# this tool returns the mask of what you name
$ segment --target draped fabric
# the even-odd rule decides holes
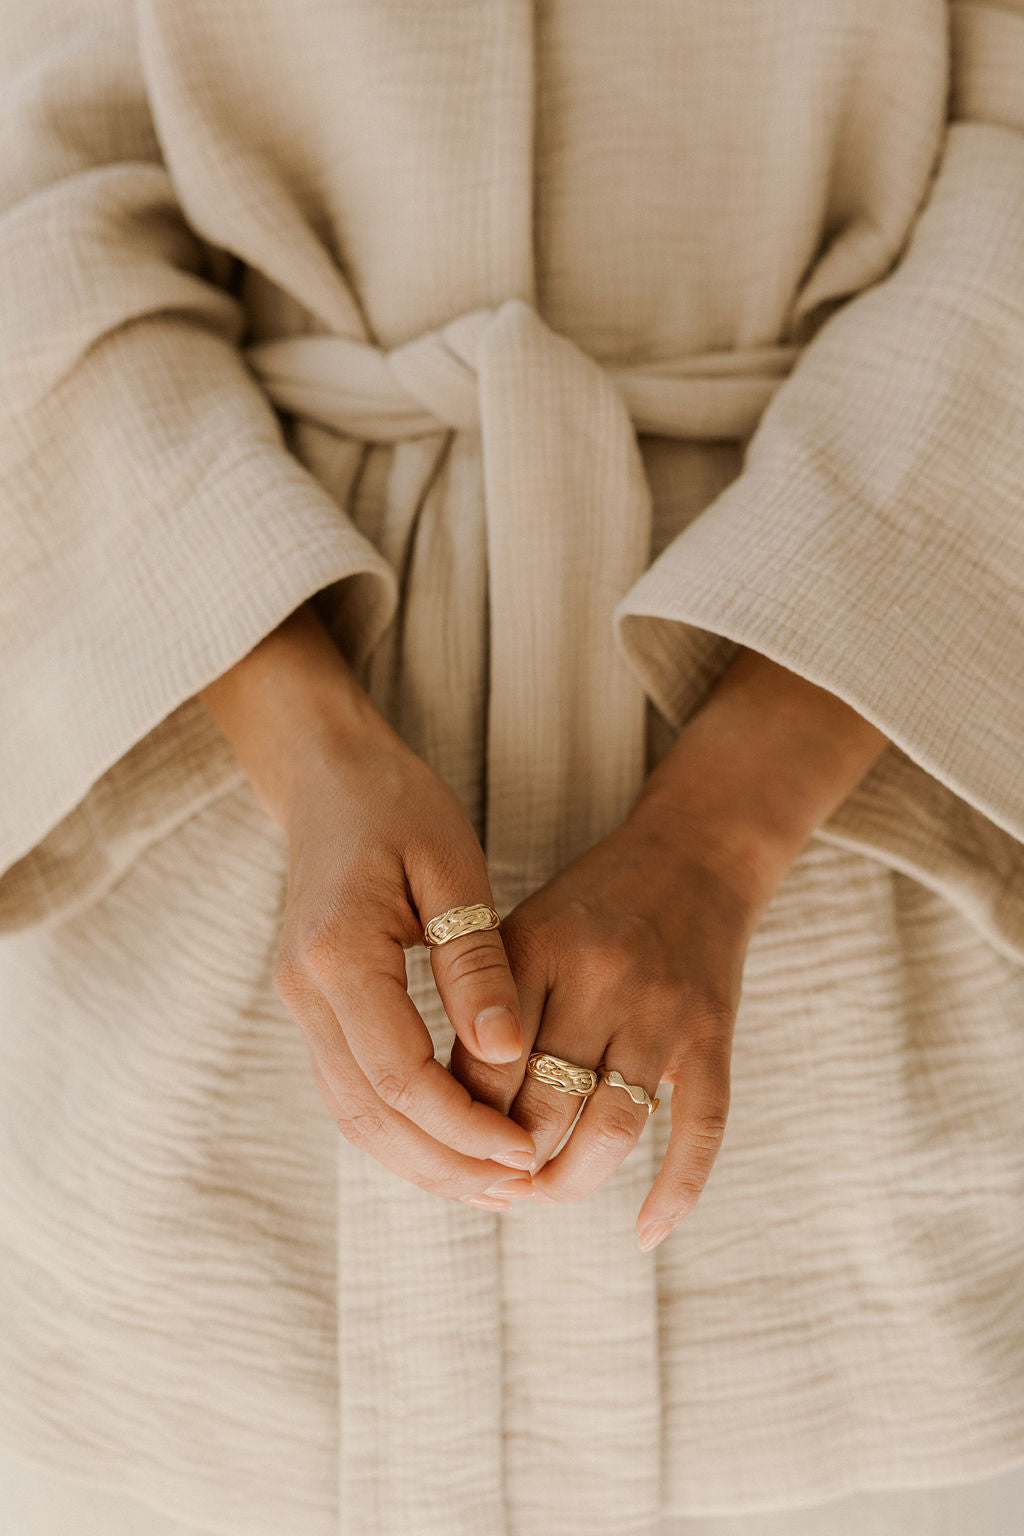
[[[589,0],[414,6],[394,0],[238,8],[208,0],[49,0],[32,13],[2,5],[7,159],[0,173],[0,482],[3,486],[0,880],[0,1234],[0,1440],[22,1454],[222,1533],[369,1536],[656,1536],[661,1517],[793,1507],[860,1489],[967,1481],[1024,1459],[1024,1176],[1019,1133],[1024,1071],[1024,783],[1020,764],[1024,482],[1024,11],[1015,4],[792,0],[614,7]],[[619,1171],[585,1202],[495,1216],[425,1194],[339,1138],[313,1087],[303,1042],[271,984],[286,886],[286,847],[196,694],[307,597],[396,729],[455,787],[479,831],[500,912],[621,821],[656,759],[705,698],[741,643],[847,698],[892,744],[796,859],[751,942],[736,1030],[729,1129],[700,1206],[652,1256],[636,1253],[634,1216],[666,1149],[671,1094]],[[407,952],[408,984],[443,1061],[453,1042],[425,952]]]
[[[278,407],[343,436],[384,443],[446,430],[479,434],[484,470],[479,529],[461,524],[456,535],[486,553],[491,685],[487,718],[487,816],[484,840],[495,898],[506,909],[620,822],[637,798],[644,776],[644,694],[618,652],[608,612],[647,565],[651,541],[651,498],[635,432],[682,438],[741,439],[748,436],[791,360],[794,348],[764,348],[606,371],[545,324],[530,305],[513,298],[494,311],[475,310],[388,353],[345,337],[301,336],[247,346],[247,360]],[[479,611],[462,603],[458,565],[437,563],[416,641],[424,669],[421,696],[427,695],[431,674],[445,684],[452,650],[480,651]],[[411,545],[408,521],[390,535],[399,548]],[[468,627],[459,634],[459,607],[464,607]],[[405,579],[412,590],[420,585],[414,569]]]

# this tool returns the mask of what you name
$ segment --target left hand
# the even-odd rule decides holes
[[[847,702],[765,656],[741,647],[709,695],[647,778],[637,803],[624,823],[561,870],[502,920],[502,935],[523,1008],[523,1051],[518,1062],[493,1067],[477,1059],[457,1039],[449,1068],[474,1097],[502,1110],[532,1134],[538,1152],[534,1199],[577,1200],[592,1192],[627,1156],[646,1126],[649,1111],[621,1089],[600,1081],[558,1157],[551,1156],[576,1117],[581,1101],[525,1074],[528,1056],[534,1048],[595,1069],[602,1061],[655,1098],[660,1082],[672,1083],[671,1131],[665,1160],[636,1219],[642,1246],[651,1247],[697,1204],[723,1139],[729,1105],[731,1044],[747,947],[765,909],[808,837],[860,782],[889,743],[885,734]]]
[[[735,851],[730,839],[657,799],[643,798],[624,823],[565,867],[503,919],[501,930],[522,1005],[524,1045],[520,1061],[496,1067],[478,1060],[457,1039],[449,1068],[473,1096],[506,1112],[533,1136],[538,1152],[533,1197],[558,1201],[583,1199],[623,1162],[647,1126],[649,1109],[603,1079],[586,1101],[560,1091],[524,1073],[529,1053],[541,1050],[596,1069],[602,1061],[655,1098],[660,1083],[672,1083],[670,1138],[666,1158],[637,1216],[641,1241],[652,1224],[679,1221],[699,1200],[723,1139],[729,1107],[731,1044],[748,942],[784,870]],[[578,1113],[580,1118],[562,1152],[549,1161]]]

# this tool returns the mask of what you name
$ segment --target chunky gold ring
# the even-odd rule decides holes
[[[623,1088],[637,1104],[646,1104],[648,1111],[648,1118],[657,1109],[660,1103],[660,1097],[655,1097],[652,1101],[646,1089],[639,1085],[628,1084],[617,1070],[607,1070],[602,1063],[597,1070],[601,1079],[611,1086]]]
[[[500,923],[499,913],[492,907],[485,904],[467,904],[453,907],[429,920],[424,929],[424,942],[427,947],[442,945],[467,932],[497,928]]]
[[[546,1053],[532,1052],[528,1058],[526,1069],[528,1074],[561,1092],[584,1098],[589,1097],[597,1088],[600,1080],[595,1070]]]

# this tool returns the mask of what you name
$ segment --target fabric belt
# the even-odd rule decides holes
[[[698,354],[670,361],[604,366],[545,322],[530,303],[514,297],[494,308],[478,308],[389,351],[343,335],[302,335],[249,344],[244,356],[277,407],[335,432],[367,442],[393,442],[446,430],[482,434],[490,658],[487,730],[487,816],[484,842],[498,907],[514,902],[619,823],[636,798],[644,775],[644,692],[613,637],[612,609],[650,562],[651,502],[636,433],[695,439],[741,440],[749,436],[800,349],[784,345]],[[459,592],[436,591],[436,655],[445,657]],[[455,536],[472,534],[456,523]]]

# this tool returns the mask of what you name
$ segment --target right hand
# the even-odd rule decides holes
[[[407,989],[404,949],[424,943],[425,922],[458,903],[493,903],[483,851],[466,811],[452,788],[404,742],[358,683],[307,603],[199,696],[235,747],[262,806],[288,837],[288,881],[274,986],[305,1039],[319,1093],[342,1134],[398,1175],[437,1195],[495,1205],[484,1192],[529,1166],[536,1154],[532,1136],[495,1107],[479,1101],[435,1058],[431,1036]],[[471,1053],[494,1063],[524,1060],[520,1000],[499,931],[466,934],[429,950],[437,991],[459,1040]],[[483,1009],[508,1009],[505,1037],[484,1034],[474,1022]]]
[[[534,1158],[533,1138],[498,1110],[476,1099],[435,1057],[430,1034],[407,990],[404,949],[423,943],[423,925],[456,903],[493,902],[482,847],[456,793],[385,724],[353,741],[348,735],[312,755],[293,793],[287,821],[289,871],[281,943],[274,975],[275,988],[303,1033],[320,1093],[341,1133],[396,1173],[429,1191],[451,1198],[477,1197],[514,1173],[496,1160],[519,1154],[524,1169]],[[468,1050],[487,1062],[521,1061],[524,1051],[518,994],[498,929],[463,936],[429,950],[437,989],[456,1034]],[[487,1022],[500,1025],[488,1035],[474,1022],[484,1009],[500,1009]]]

